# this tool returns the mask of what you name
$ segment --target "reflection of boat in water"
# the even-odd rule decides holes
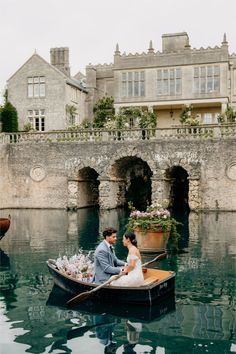
[[[0,218],[0,241],[4,236],[5,234],[8,230],[9,229],[11,220],[11,216],[9,214],[8,218]]]
[[[175,310],[175,297],[173,293],[156,303],[152,305],[143,306],[132,304],[116,304],[114,307],[114,303],[104,301],[104,299],[90,299],[80,303],[73,309],[79,312],[83,311],[88,312],[94,314],[107,314],[130,319],[138,319],[142,321],[151,321],[168,313]],[[69,293],[55,285],[54,285],[52,290],[47,301],[47,305],[61,307],[66,309],[65,305],[71,296]]]
[[[15,288],[17,280],[17,276],[12,273],[10,269],[10,259],[8,255],[1,249],[0,250],[0,289],[1,291]]]
[[[144,274],[144,285],[139,287],[126,287],[110,286],[112,285],[105,286],[98,291],[94,293],[92,297],[98,299],[102,299],[110,302],[121,303],[151,304],[157,301],[159,301],[170,293],[174,293],[175,283],[175,272],[156,269],[148,269]],[[89,291],[96,288],[99,285],[95,283],[87,283],[68,275],[64,272],[59,271],[54,260],[49,260],[47,263],[50,272],[53,277],[55,284],[72,294],[76,295],[83,292]]]

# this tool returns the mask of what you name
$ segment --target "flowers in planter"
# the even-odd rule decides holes
[[[132,210],[128,219],[128,224],[126,225],[128,230],[133,231],[137,229],[141,230],[144,235],[148,230],[156,231],[161,229],[165,232],[170,232],[170,238],[173,241],[177,241],[179,237],[176,229],[176,225],[179,224],[175,219],[171,217],[169,210],[164,206],[167,201],[165,200],[160,203],[153,204],[147,207],[146,211],[141,211],[137,210],[133,207],[132,203],[129,203],[129,208]]]

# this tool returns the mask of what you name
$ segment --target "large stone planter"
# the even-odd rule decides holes
[[[164,232],[162,228],[158,228],[154,229],[156,230],[151,229],[144,231],[137,227],[134,231],[138,243],[138,247],[140,251],[140,252],[147,253],[162,252],[166,250],[166,248],[170,233],[171,232],[167,231]]]

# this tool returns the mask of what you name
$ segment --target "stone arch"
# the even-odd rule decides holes
[[[169,191],[170,189],[169,198],[169,207],[170,207],[175,210],[189,210],[189,181],[188,176],[189,178],[188,172],[182,167],[178,165],[179,166],[173,166],[165,171],[165,176],[167,181],[169,181]]]
[[[135,156],[126,156],[116,161],[111,167],[110,172],[110,176],[112,180],[117,180],[119,184],[119,192],[117,196],[117,201],[118,205],[122,205],[127,206],[130,201],[136,209],[142,210],[146,210],[147,205],[151,204],[151,180],[152,172],[147,162]]]
[[[82,163],[72,166],[74,167],[69,169],[68,184],[68,204],[67,209],[71,209],[75,210],[79,208],[99,206],[99,185],[100,183],[99,178],[99,174],[96,169],[90,166],[86,166]]]
[[[142,182],[147,185],[150,184],[149,188],[150,192],[147,192],[147,197],[143,207],[144,209],[146,204],[151,201],[151,177],[155,168],[154,160],[150,159],[150,154],[144,153],[139,153],[135,147],[125,147],[116,152],[116,153],[106,166],[104,166],[103,174],[100,178],[99,195],[100,200],[99,203],[101,209],[110,209],[122,206],[127,205],[128,201],[128,194],[132,194],[132,190],[130,190],[130,186],[134,189]],[[144,187],[143,196],[143,200],[145,200],[145,189]],[[135,206],[139,208],[139,205]]]

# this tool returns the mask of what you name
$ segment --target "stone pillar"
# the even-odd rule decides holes
[[[125,181],[122,179],[116,179],[112,180],[107,177],[100,177],[99,180],[100,180],[99,189],[99,201],[100,209],[113,209],[118,207],[124,205],[125,199]]]
[[[148,108],[148,112],[154,113],[153,112],[153,106],[149,105]]]
[[[68,180],[68,198],[67,209],[72,210],[76,210],[78,206],[78,181],[76,180]]]
[[[199,177],[190,177],[188,178],[189,182],[189,188],[188,201],[190,209],[191,210],[196,210],[200,209],[201,205],[200,195],[199,191],[200,183]]]
[[[224,113],[226,111],[227,107],[227,103],[222,103],[221,106],[221,113]]]
[[[169,199],[169,194],[168,187],[166,181],[166,179],[159,177],[153,177],[151,178],[152,184],[152,204],[155,203],[159,203],[163,200],[165,199]]]

